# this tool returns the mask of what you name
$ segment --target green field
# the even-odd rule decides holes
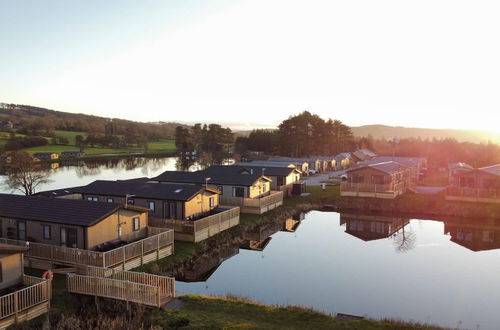
[[[77,135],[81,135],[84,137],[88,136],[87,135],[87,133],[82,132],[78,132],[66,131],[56,130],[55,132],[56,136],[63,137],[67,138],[69,142],[69,145],[75,146],[75,138]]]
[[[150,142],[148,146],[148,150],[146,151],[142,148],[133,147],[116,149],[117,148],[86,147],[84,150],[86,156],[97,156],[105,154],[116,154],[125,155],[137,153],[143,153],[152,154],[172,152],[175,151],[175,139],[160,139],[162,140]],[[80,135],[86,137],[88,133],[55,130],[56,136],[68,138],[68,145],[54,145],[50,144],[43,146],[33,147],[24,149],[25,151],[30,153],[47,152],[51,152],[60,153],[64,151],[68,151],[79,150],[79,148],[75,146],[75,136]],[[5,144],[10,137],[9,132],[0,132],[0,146]],[[25,135],[19,134],[15,135],[20,137]],[[51,137],[46,137],[50,142]]]

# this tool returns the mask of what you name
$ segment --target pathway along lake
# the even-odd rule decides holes
[[[330,313],[344,313],[379,318],[390,318],[416,321],[449,327],[476,329],[500,329],[500,286],[498,281],[500,273],[500,225],[493,222],[480,222],[415,220],[375,216],[364,216],[315,211],[308,213],[300,223],[291,219],[273,227],[265,226],[247,234],[248,238],[240,247],[226,246],[197,269],[186,272],[184,279],[194,282],[177,282],[177,294],[187,293],[243,296],[266,304],[299,305]],[[272,234],[271,239],[265,237]]]

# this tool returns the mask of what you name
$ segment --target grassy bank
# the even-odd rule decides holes
[[[182,306],[180,310],[174,311],[159,309],[148,309],[132,304],[127,311],[126,303],[102,298],[98,298],[97,304],[93,297],[69,294],[65,293],[68,297],[64,300],[65,308],[62,304],[53,305],[49,316],[45,315],[33,320],[11,327],[11,329],[105,329],[113,330],[124,329],[251,329],[399,329],[440,329],[434,326],[390,320],[361,319],[356,317],[342,316],[332,316],[309,309],[296,306],[273,306],[261,304],[242,298],[189,295],[179,296]],[[56,304],[60,297],[55,294],[53,302]]]
[[[187,329],[319,329],[428,329],[432,328],[416,324],[393,321],[359,320],[352,318],[337,318],[313,310],[295,306],[283,307],[259,304],[246,299],[231,297],[221,297],[190,295],[185,295],[180,298],[184,303],[183,308],[178,312],[164,311],[158,311],[152,314],[152,323],[166,325],[183,322]]]

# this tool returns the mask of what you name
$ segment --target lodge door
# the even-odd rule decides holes
[[[74,228],[61,228],[60,235],[60,240],[61,246],[75,248],[77,248],[77,230]]]

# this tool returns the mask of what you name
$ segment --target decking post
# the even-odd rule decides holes
[[[18,298],[19,292],[16,292],[13,297],[14,297],[14,304],[15,320],[16,325],[18,322]]]
[[[159,260],[159,252],[160,248],[159,237],[161,235],[157,234],[157,249],[156,260]]]
[[[161,306],[161,300],[160,293],[161,289],[160,291],[160,286],[155,287],[157,288],[157,307],[160,308]]]
[[[143,264],[144,248],[144,241],[142,241],[141,244],[141,255],[140,260],[142,266]]]
[[[125,249],[126,248],[122,247],[123,254],[122,255],[123,258],[122,269],[125,270],[125,261],[126,263]]]

